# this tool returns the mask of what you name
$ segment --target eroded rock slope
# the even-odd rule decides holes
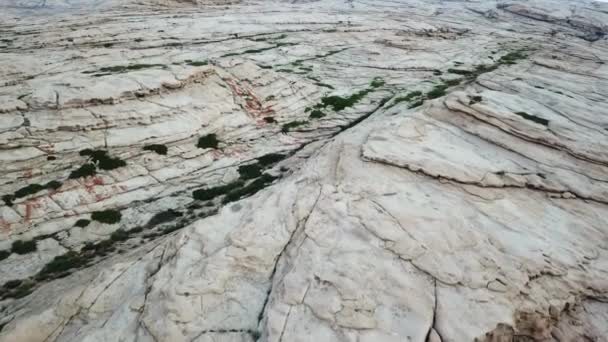
[[[0,71],[0,276],[0,341],[608,341],[608,39],[608,6],[603,3],[544,1],[463,2],[373,1],[273,2],[263,1],[9,2],[1,10]]]

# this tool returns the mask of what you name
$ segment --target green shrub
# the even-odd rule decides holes
[[[395,104],[406,101],[410,101],[423,95],[421,91],[413,91],[404,96],[400,96],[396,98],[395,97],[394,104]]]
[[[470,105],[481,102],[483,100],[482,96],[477,96],[479,95],[470,97],[469,104]]]
[[[257,159],[259,164],[263,166],[265,166],[276,163],[286,158],[286,155],[277,153],[270,153],[260,157]]]
[[[17,198],[21,198],[36,193],[45,189],[47,188],[39,184],[31,184],[27,186],[22,188],[21,188],[14,193],[14,197]]]
[[[294,121],[287,123],[283,124],[282,128],[282,132],[285,133],[289,132],[291,129],[304,125],[308,124],[308,121]]]
[[[22,280],[11,280],[4,283],[3,287],[7,289],[13,289],[17,287],[22,284]]]
[[[121,219],[122,215],[121,215],[120,211],[111,209],[108,210],[98,211],[92,213],[91,215],[91,219],[102,223],[111,224],[118,223]]]
[[[191,60],[187,60],[186,63],[191,66],[202,66],[207,65],[210,63],[206,60],[197,60],[193,61]]]
[[[331,85],[326,83],[320,82],[315,82],[314,84],[320,87],[324,87],[330,89],[336,89]]]
[[[455,86],[460,84],[461,83],[461,79],[450,79],[452,80],[448,80],[444,81],[444,84],[449,87],[451,86]]]
[[[168,210],[155,214],[147,223],[147,227],[151,228],[160,224],[172,221],[179,217],[183,216],[183,213],[176,211],[172,209],[168,209]]]
[[[219,142],[216,135],[212,133],[199,138],[197,145],[198,148],[212,148],[217,149]]]
[[[235,189],[229,192],[224,198],[222,202],[225,204],[231,202],[238,200],[242,198],[250,196],[256,193],[265,187],[270,183],[276,179],[277,177],[264,173],[263,175],[245,186]]]
[[[150,144],[152,145],[147,145],[143,147],[143,150],[152,151],[160,155],[166,155],[168,151],[167,147],[165,145],[159,144]]]
[[[228,184],[205,189],[200,189],[193,191],[193,198],[199,200],[209,200],[227,193],[232,190],[237,188],[243,185],[242,181],[239,180]]]
[[[533,115],[531,115],[525,112],[518,112],[514,113],[526,119],[545,126],[548,126],[549,121],[543,118]]]
[[[12,243],[12,246],[11,251],[14,253],[23,255],[34,251],[37,249],[37,245],[35,240],[17,240]]]
[[[262,169],[260,165],[256,163],[254,164],[242,165],[238,167],[238,171],[242,180],[255,178],[261,175],[261,171]]]
[[[264,117],[263,120],[267,123],[275,123],[278,122],[274,119],[276,118],[270,117]]]
[[[102,67],[97,71],[85,71],[86,74],[98,72],[107,74],[116,73],[125,73],[130,71],[134,71],[148,68],[159,67],[164,69],[168,66],[161,64],[133,64],[129,65],[122,65],[106,67]],[[109,47],[105,45],[111,46],[111,43],[107,43],[103,46]]]
[[[312,119],[324,117],[326,114],[322,111],[318,109],[313,109],[309,117]]]
[[[45,188],[50,189],[56,190],[60,188],[62,186],[62,182],[53,180],[54,181],[49,181],[49,182],[45,184]]]
[[[124,241],[128,239],[129,237],[129,233],[126,231],[122,229],[118,229],[111,234],[110,239],[113,241]]]
[[[16,298],[16,299],[24,297],[28,295],[33,292],[33,290],[35,283],[28,279],[23,280],[12,280],[5,283],[3,287],[6,290],[0,294],[0,299],[12,298]]]
[[[416,108],[420,106],[424,103],[424,100],[421,99],[416,101],[409,105],[411,106],[407,107],[410,109]]]
[[[126,166],[126,162],[116,157],[109,156],[107,151],[103,150],[97,150],[85,149],[79,152],[81,156],[89,156],[92,162],[96,164],[100,168],[104,170],[112,170],[117,168]]]
[[[90,163],[88,163],[83,165],[77,169],[71,172],[68,178],[71,179],[77,179],[82,177],[93,176],[96,174],[96,166]]]
[[[434,99],[445,95],[446,94],[445,90],[449,87],[447,85],[441,84],[440,85],[436,85],[433,89],[426,94],[427,98],[430,99]]]
[[[0,260],[3,260],[9,257],[11,253],[11,252],[4,250],[0,250]]]
[[[136,227],[131,229],[127,232],[130,234],[135,233],[139,233],[143,231],[143,227]]]
[[[74,226],[83,228],[88,226],[89,225],[91,221],[86,219],[78,219],[74,225]]]
[[[370,87],[375,88],[380,87],[384,85],[385,85],[385,81],[381,78],[377,77],[373,79],[370,84]]]
[[[50,278],[57,277],[59,273],[65,272],[74,268],[78,268],[86,264],[86,259],[77,253],[72,251],[56,257],[54,259],[44,266],[42,270],[37,274],[36,278],[41,280]]]
[[[449,73],[460,75],[467,76],[468,76],[474,73],[473,71],[460,69],[455,69],[451,68],[446,71]]]
[[[12,206],[15,198],[13,195],[9,194],[2,196],[2,199],[7,206]]]

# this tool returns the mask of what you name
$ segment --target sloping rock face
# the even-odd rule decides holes
[[[442,342],[479,341],[608,341],[608,75],[607,4],[589,2],[537,1],[480,2],[448,1],[325,1],[321,2],[213,1],[56,1],[37,3],[10,1],[0,10],[0,196],[0,341],[409,341]]]

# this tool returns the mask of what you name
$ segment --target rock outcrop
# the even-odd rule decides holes
[[[54,1],[11,1],[1,7],[0,118],[0,341],[419,341],[423,342],[498,341],[608,341],[608,30],[608,3],[547,1],[378,1],[260,2],[248,1]]]

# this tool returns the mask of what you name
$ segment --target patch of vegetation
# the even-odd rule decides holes
[[[448,80],[444,81],[444,84],[449,87],[458,85],[460,84],[462,80],[460,79],[450,79],[452,80]]]
[[[347,49],[348,48],[344,48],[339,50],[334,50],[327,52],[329,53],[323,54],[319,54],[315,55],[315,58],[323,58],[328,57],[335,54],[339,53]]]
[[[257,53],[262,52],[280,47],[285,46],[290,46],[297,45],[297,43],[286,43],[279,42],[281,43],[277,43],[274,45],[269,47],[254,49],[249,49],[238,53],[234,52],[235,53],[229,53],[222,56],[223,57],[235,56],[239,55]]]
[[[385,83],[382,79],[377,77],[373,79],[370,83],[369,87],[353,94],[347,97],[338,96],[336,95],[323,97],[320,102],[314,106],[314,109],[320,109],[328,107],[332,107],[335,112],[340,111],[346,108],[354,106],[358,102],[375,89],[384,85]],[[315,114],[319,116],[319,113]]]
[[[445,95],[446,93],[445,91],[447,90],[448,86],[444,84],[440,84],[435,86],[434,86],[431,91],[429,91],[426,95],[427,99],[434,99]]]
[[[400,97],[395,98],[393,104],[395,104],[403,102],[408,102],[421,97],[422,96],[422,92],[420,91],[413,91],[403,96],[398,96]]]
[[[13,204],[13,200],[15,199],[13,195],[9,194],[2,196],[2,199],[7,206],[12,206]]]
[[[120,241],[124,241],[128,239],[129,237],[129,233],[126,231],[122,229],[119,229],[111,233],[110,239],[115,242]]]
[[[200,189],[193,191],[193,198],[195,199],[204,201],[213,199],[217,197],[225,194],[243,185],[242,181],[239,180],[234,182],[224,185],[214,187],[205,189]]]
[[[150,144],[152,145],[147,145],[143,147],[143,150],[149,151],[153,151],[156,153],[160,155],[166,155],[168,150],[166,146],[167,145],[159,144]]]
[[[75,227],[79,227],[83,228],[88,226],[89,225],[91,221],[87,219],[78,219],[74,225]]]
[[[265,155],[258,158],[258,163],[261,165],[265,166],[269,165],[274,164],[286,158],[288,156],[287,155],[276,153],[271,153]]]
[[[80,267],[86,265],[86,258],[77,253],[73,251],[71,251],[62,255],[56,256],[52,261],[45,265],[43,269],[36,275],[36,280],[42,280],[46,279],[57,278],[64,275],[67,275],[66,272],[72,269]]]
[[[209,64],[208,60],[185,60],[186,64],[187,64],[191,66],[204,66]]]
[[[424,102],[425,101],[421,99],[419,100],[418,100],[410,104],[409,109],[415,108],[421,106]]]
[[[381,78],[377,77],[370,82],[370,87],[375,88],[377,88],[385,85],[385,81]]]
[[[16,288],[20,285],[21,285],[23,281],[18,279],[14,280],[12,280],[8,281],[3,284],[3,288],[8,289],[12,289]]]
[[[283,124],[281,132],[286,133],[297,127],[302,126],[308,124],[308,121],[306,120],[298,120]]]
[[[41,191],[49,189],[55,190],[61,187],[62,183],[58,181],[50,181],[44,185],[36,184],[31,184],[19,189],[13,195],[9,194],[2,196],[2,200],[4,201],[7,206],[12,206],[14,200],[20,198],[35,194]]]
[[[212,133],[199,138],[197,145],[198,148],[212,148],[217,149],[219,142],[217,138],[216,134]]]
[[[37,244],[35,240],[17,240],[12,243],[11,251],[14,253],[22,255],[25,254],[35,251],[37,248]]]
[[[449,73],[466,76],[473,74],[473,71],[467,70],[450,68],[446,71]]]
[[[3,260],[9,257],[11,253],[11,252],[4,250],[0,250],[0,260]]]
[[[68,178],[71,179],[77,179],[82,177],[93,176],[96,174],[96,169],[95,165],[90,163],[86,163],[77,169],[71,172]]]
[[[245,180],[255,178],[260,176],[262,172],[262,166],[257,163],[254,164],[242,165],[238,167],[238,171],[240,175],[241,179]]]
[[[47,189],[49,189],[56,190],[62,186],[62,182],[58,181],[50,181],[43,186]]]
[[[503,56],[498,60],[498,63],[503,64],[511,65],[516,63],[517,60],[520,60],[529,57],[525,54],[523,49],[521,49],[516,51],[510,52]]]
[[[224,198],[222,202],[224,204],[238,200],[242,198],[250,196],[256,193],[265,187],[277,178],[277,177],[265,173],[261,176],[245,186],[239,187],[229,192]]]
[[[93,212],[90,216],[92,220],[107,224],[114,224],[120,222],[122,215],[120,211],[111,209],[106,210]]]
[[[472,105],[481,102],[483,100],[482,96],[477,95],[475,96],[471,96],[469,101],[469,105]]]
[[[95,71],[84,71],[83,74],[96,74],[93,76],[103,76],[111,74],[122,73],[126,73],[131,71],[135,71],[150,68],[159,68],[159,67],[166,70],[167,66],[162,64],[132,64],[128,65],[120,65],[107,67],[103,67]]]
[[[148,222],[146,226],[150,228],[167,222],[170,222],[184,215],[180,212],[172,209],[169,209],[162,212],[155,214]]]
[[[315,82],[314,84],[320,87],[324,87],[330,89],[335,89],[333,86],[322,82]]]
[[[277,122],[274,117],[266,116],[268,117],[264,117],[263,120],[267,123],[275,123]]]
[[[103,150],[97,150],[85,149],[79,152],[81,156],[89,156],[91,161],[99,168],[105,170],[112,170],[117,168],[126,166],[126,162],[117,157],[113,157],[109,156],[107,151]]]
[[[533,115],[531,115],[525,112],[517,112],[514,114],[516,114],[523,118],[534,122],[545,126],[548,126],[549,121],[543,118]]]
[[[442,71],[440,70],[433,70],[433,75],[437,76],[442,75]]]
[[[308,116],[312,119],[320,118],[326,116],[326,114],[322,111],[319,109],[314,109],[313,111],[312,109],[310,116]]]
[[[47,161],[53,161],[57,159],[56,156],[47,156]]]
[[[16,298],[16,299],[24,297],[30,294],[33,290],[35,283],[27,279],[25,280],[12,280],[5,282],[0,293],[0,299],[12,298]]]

